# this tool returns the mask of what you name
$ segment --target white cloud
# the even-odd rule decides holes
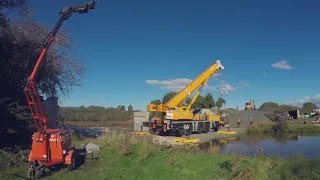
[[[176,78],[178,79],[166,80],[146,80],[146,83],[149,84],[153,85],[158,86],[162,89],[167,89],[173,91],[179,91],[184,88],[193,81],[193,80],[186,78]],[[204,87],[204,89],[221,90],[221,89],[225,91],[234,91],[241,88],[248,86],[249,85],[245,82],[243,81],[240,81],[238,86],[235,87],[230,84],[229,84],[224,80],[220,80],[220,82],[218,85],[212,86],[211,86],[207,84]]]
[[[243,81],[240,81],[238,86],[232,86],[232,85],[227,83],[225,80],[221,80],[220,82],[221,83],[216,86],[214,86],[214,89],[222,90],[221,89],[224,91],[236,91],[238,89],[243,88],[249,85],[249,84]]]
[[[149,84],[153,85],[158,86],[162,89],[167,89],[173,91],[179,91],[184,88],[193,81],[193,80],[186,78],[175,78],[177,79],[167,80],[146,80],[146,83]],[[214,79],[217,80],[222,76],[222,73],[220,72],[213,75]],[[210,86],[207,84],[205,84],[204,89],[215,89],[215,87]]]
[[[184,88],[193,81],[191,79],[183,78],[176,78],[178,79],[169,80],[165,80],[159,81],[161,80],[146,80],[146,83],[149,84],[158,86],[162,89],[167,89],[175,91],[180,90]]]
[[[248,86],[248,83],[244,82],[245,81],[240,81],[240,83],[241,87],[245,87]]]
[[[237,89],[231,85],[227,83],[226,82],[225,80],[221,80],[220,82],[221,83],[217,85],[213,88],[215,89],[219,89],[218,90],[222,89],[224,91],[234,91]]]
[[[282,60],[277,62],[276,62],[270,65],[272,66],[272,67],[281,69],[292,70],[293,68],[291,65],[290,66],[286,60]]]
[[[319,106],[320,106],[320,94],[317,95],[313,96],[307,96],[301,99],[288,102],[288,104],[296,106],[301,106],[304,104],[302,103],[311,102]]]

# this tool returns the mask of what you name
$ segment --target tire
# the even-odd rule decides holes
[[[197,133],[201,134],[204,130],[204,124],[202,123],[198,123]]]
[[[204,131],[202,132],[207,133],[210,131],[210,123],[206,123],[205,122]]]
[[[186,131],[183,127],[179,127],[179,125],[176,130],[176,136],[179,137],[183,136],[186,132]]]
[[[188,129],[186,129],[186,136],[190,136],[192,134],[192,130],[193,130],[192,124],[186,124],[184,125],[188,125]]]
[[[219,126],[215,126],[213,129],[215,133],[216,132],[219,130]]]
[[[71,164],[67,165],[68,172],[69,171],[73,171],[75,169],[76,165],[76,156],[75,151],[72,155],[71,162]]]

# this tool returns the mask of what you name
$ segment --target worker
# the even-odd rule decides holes
[[[230,131],[230,125],[228,121],[225,126],[227,127],[228,131]]]
[[[251,116],[250,121],[250,126],[253,125],[253,118]]]
[[[241,122],[240,118],[237,119],[238,129],[240,126]]]

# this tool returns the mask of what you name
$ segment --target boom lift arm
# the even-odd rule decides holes
[[[52,129],[47,127],[47,116],[42,104],[42,100],[39,95],[36,85],[36,81],[37,73],[45,55],[56,35],[63,22],[68,19],[69,19],[73,12],[83,13],[87,13],[89,9],[95,9],[96,2],[89,2],[82,6],[74,6],[61,9],[59,13],[62,15],[52,30],[48,35],[44,41],[43,46],[44,47],[28,80],[26,88],[24,89],[25,93],[28,103],[30,109],[36,125],[37,131],[33,133],[32,140],[32,147],[30,151],[28,160],[30,164],[28,167],[28,172],[31,179],[37,178],[41,175],[40,171],[47,167],[62,163],[67,166],[69,170],[73,170],[75,167],[76,152],[74,150],[72,143],[71,134],[68,130],[60,129]]]
[[[37,73],[46,53],[54,39],[63,22],[69,19],[72,14],[72,13],[77,12],[80,14],[84,13],[88,13],[89,8],[90,9],[95,9],[96,3],[94,2],[89,2],[82,6],[74,6],[61,9],[59,13],[61,16],[60,18],[52,30],[48,35],[44,41],[43,44],[44,49],[42,51],[30,76],[25,89],[24,88],[25,95],[27,99],[29,107],[36,125],[37,131],[41,133],[45,133],[47,129],[47,117],[44,109],[42,103],[42,101],[37,90],[35,80]]]
[[[167,112],[167,114],[172,110],[177,110],[180,112],[184,112],[188,114],[190,114],[190,111],[190,110],[196,99],[199,95],[202,89],[211,76],[215,74],[217,72],[224,69],[224,67],[221,63],[219,59],[214,63],[201,74],[187,86],[182,90],[166,103],[158,105],[154,104],[149,104],[146,109],[150,112]],[[187,107],[181,106],[181,105],[185,99],[193,93],[198,87],[199,87],[198,91],[191,101]],[[172,118],[175,120],[185,119],[189,119],[190,118],[186,118],[185,113],[184,117],[178,118]],[[190,117],[190,115],[188,115],[186,116]]]

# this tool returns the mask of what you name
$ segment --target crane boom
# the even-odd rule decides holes
[[[72,14],[72,13],[77,12],[80,14],[85,13],[87,13],[89,9],[94,9],[95,7],[95,2],[89,2],[91,3],[86,3],[86,5],[80,6],[74,6],[61,9],[59,12],[61,15],[58,21],[52,30],[45,39],[43,43],[43,49],[30,76],[28,80],[27,85],[24,90],[26,98],[28,102],[29,108],[33,117],[38,132],[45,133],[47,129],[47,118],[46,113],[43,107],[41,98],[40,98],[36,85],[35,79],[40,66],[47,52],[57,33],[64,21],[69,19]]]
[[[214,63],[201,74],[187,86],[183,89],[164,105],[170,108],[174,108],[178,106],[180,104],[189,96],[200,86],[205,84],[211,76],[220,70],[223,70],[224,68],[221,63],[220,60],[218,60]]]
[[[175,109],[182,104],[185,99],[189,96],[199,87],[199,90],[195,97],[191,102],[192,104],[188,106],[188,110],[189,110],[205,84],[209,79],[212,75],[219,71],[224,69],[224,66],[221,64],[220,60],[218,60],[214,63],[202,73],[194,80],[171,99],[165,104],[156,105],[154,104],[148,104],[147,108],[149,112],[165,112],[169,110]]]

